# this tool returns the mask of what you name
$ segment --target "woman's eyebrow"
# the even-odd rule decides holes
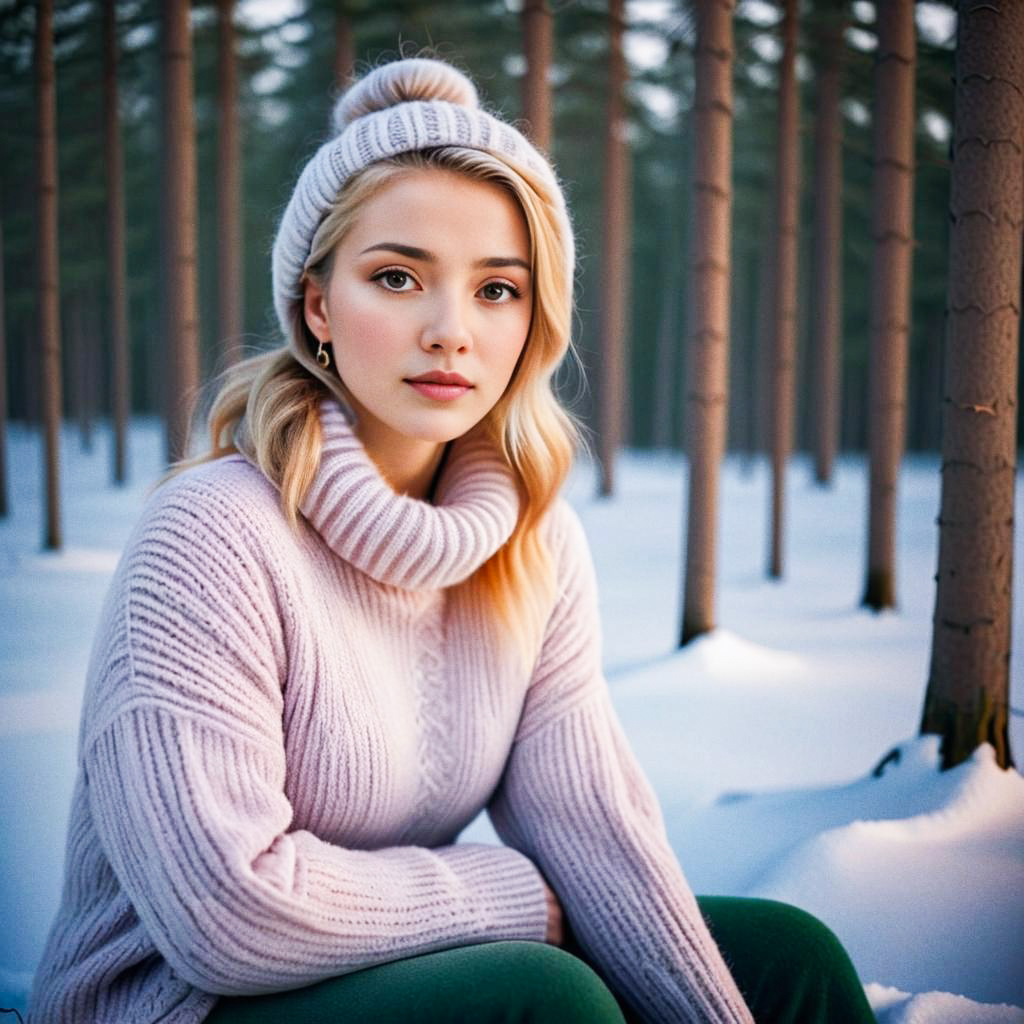
[[[383,242],[371,246],[361,251],[360,255],[376,251],[388,251],[413,259],[425,262],[437,262],[436,255],[424,249],[395,242]],[[489,257],[477,261],[473,266],[483,268],[517,266],[530,272],[531,268],[528,262],[517,257]]]

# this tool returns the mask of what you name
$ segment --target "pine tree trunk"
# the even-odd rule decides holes
[[[243,288],[241,202],[242,190],[238,106],[237,60],[235,55],[234,0],[217,0],[218,28],[218,77],[217,98],[219,129],[217,137],[218,305],[220,320],[219,331],[225,365],[230,365],[237,362],[242,356]]]
[[[192,416],[199,383],[198,320],[196,285],[196,177],[189,3],[185,0],[167,0],[161,6],[164,101],[163,124],[164,185],[162,286],[163,346],[169,360],[167,378],[167,457],[172,463],[186,456]]]
[[[3,225],[0,219],[0,518],[6,518],[10,512],[8,495],[7,448],[6,438],[8,413],[7,398],[7,371],[4,288]]]
[[[53,0],[40,0],[37,6],[36,61],[38,112],[38,179],[39,197],[37,249],[42,408],[44,439],[45,513],[44,547],[53,551],[62,547],[62,539],[59,484],[59,440],[62,404],[61,380],[57,191],[56,82],[53,54]]]
[[[772,466],[771,531],[769,577],[781,579],[784,563],[784,543],[785,473],[793,442],[794,420],[794,373],[796,349],[796,312],[800,150],[799,131],[799,101],[795,67],[797,43],[797,0],[782,0],[783,16],[781,27],[783,50],[778,68],[779,94],[776,175],[777,202],[774,271],[771,436]]]
[[[111,401],[114,440],[112,474],[115,483],[124,484],[127,478],[127,424],[130,413],[130,379],[124,217],[124,192],[123,165],[118,108],[116,0],[104,0],[104,101],[105,157],[107,184],[107,232],[112,376]]]
[[[623,371],[621,389],[621,410],[620,414],[621,432],[619,442],[620,447],[628,447],[633,444],[634,428],[632,381],[632,284],[633,254],[633,156],[629,147],[624,145],[624,155],[620,202],[622,206],[622,252],[621,297],[622,319],[621,342]],[[626,121],[624,114],[623,126]]]
[[[347,89],[355,76],[355,63],[356,57],[354,32],[348,3],[343,0],[339,0],[335,16],[334,80],[336,90],[340,93]]]
[[[914,85],[916,45],[913,0],[892,0],[878,6],[878,44],[874,76],[875,106],[874,138],[872,283],[868,437],[869,447],[869,511],[866,580],[862,603],[876,611],[896,605],[895,560],[899,468],[905,445],[907,362],[913,233]]]
[[[112,473],[115,484],[125,484],[127,477],[127,428],[130,411],[130,366],[125,247],[123,162],[119,121],[117,72],[118,54],[116,17],[116,0],[104,0],[104,101],[105,157],[107,185],[107,234],[109,289],[109,311],[112,367],[111,402],[114,439]]]
[[[815,119],[815,212],[811,294],[814,304],[812,346],[815,375],[813,390],[816,414],[814,425],[815,477],[818,484],[831,484],[839,439],[842,254],[842,116],[840,108],[844,52],[843,19],[837,13],[829,12],[819,34],[817,50],[819,55],[816,79],[817,103]]]
[[[714,628],[719,478],[720,464],[725,451],[728,402],[732,132],[733,0],[698,0],[696,7],[696,91],[693,111],[695,161],[689,345],[688,436],[689,474],[684,607],[679,646]]]
[[[956,55],[950,240],[938,568],[930,670],[920,731],[942,736],[942,768],[960,764],[983,741],[992,744],[1001,767],[1012,766],[1008,725],[1011,632],[1017,389],[1024,187],[1024,4],[961,4]]]
[[[548,75],[552,59],[553,39],[553,19],[546,0],[525,0],[522,12],[522,22],[525,54],[527,67],[523,83],[523,103],[524,117],[529,126],[530,136],[536,146],[544,152],[550,151],[551,139],[551,102]]]
[[[603,189],[603,214],[604,220],[601,277],[602,304],[599,413],[598,420],[599,495],[611,496],[615,490],[614,469],[615,458],[622,441],[626,384],[626,361],[624,357],[626,252],[626,220],[628,208],[625,195],[626,163],[627,158],[623,94],[626,78],[626,68],[622,45],[624,22],[624,0],[609,0],[609,55],[608,98]]]

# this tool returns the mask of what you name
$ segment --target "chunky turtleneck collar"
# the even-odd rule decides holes
[[[464,436],[453,443],[435,489],[434,504],[395,493],[367,453],[337,401],[325,399],[320,408],[323,444],[319,468],[299,510],[336,554],[378,582],[408,589],[439,588],[461,583],[498,550],[512,534],[518,518],[518,498],[513,473],[490,443],[480,438]]]

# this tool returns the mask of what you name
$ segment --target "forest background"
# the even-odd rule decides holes
[[[626,103],[630,205],[626,339],[628,375],[623,442],[636,447],[682,447],[685,443],[687,251],[691,215],[695,23],[687,5],[664,0],[630,0],[625,9]],[[335,87],[337,4],[316,0],[243,0],[236,9],[243,208],[243,347],[252,351],[280,343],[270,305],[269,250],[276,224],[299,168],[325,136]],[[106,182],[103,145],[102,4],[58,2],[54,20],[58,131],[60,291],[65,415],[79,419],[87,445],[93,419],[111,409],[109,276],[105,250]],[[753,453],[764,449],[769,262],[775,151],[779,8],[760,0],[741,0],[736,10],[729,448]],[[938,450],[948,235],[949,161],[955,16],[950,5],[916,4],[918,30],[913,275],[906,440],[909,450]],[[161,197],[159,4],[143,0],[116,4],[120,55],[118,81],[124,161],[132,409],[157,413],[164,408],[166,367],[159,333],[159,210]],[[577,342],[591,376],[601,357],[602,145],[607,118],[608,10],[604,2],[554,2],[552,153],[570,197],[581,254],[577,294]],[[35,109],[33,68],[34,4],[8,0],[0,8],[0,155],[10,417],[37,423],[40,415],[35,248]],[[876,44],[873,3],[848,4],[842,87],[843,261],[841,449],[866,448],[871,255],[871,73]],[[515,0],[348,4],[357,70],[427,45],[473,74],[487,104],[511,118],[521,117],[525,67],[519,5]],[[217,12],[214,3],[192,5],[198,188],[198,282],[201,377],[206,380],[225,364],[217,296]],[[800,212],[796,435],[799,450],[812,447],[814,420],[810,285],[814,195],[805,183]],[[796,61],[801,95],[801,181],[813,181],[814,54],[807,31]],[[587,424],[596,422],[595,394],[569,365],[562,389]]]

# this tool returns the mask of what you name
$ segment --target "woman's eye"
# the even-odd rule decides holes
[[[388,290],[395,291],[408,291],[414,283],[411,275],[404,271],[392,269],[382,271],[371,279],[378,282]]]
[[[518,289],[510,283],[504,282],[489,282],[481,288],[480,293],[487,301],[499,303],[506,302],[520,297],[520,293]]]

